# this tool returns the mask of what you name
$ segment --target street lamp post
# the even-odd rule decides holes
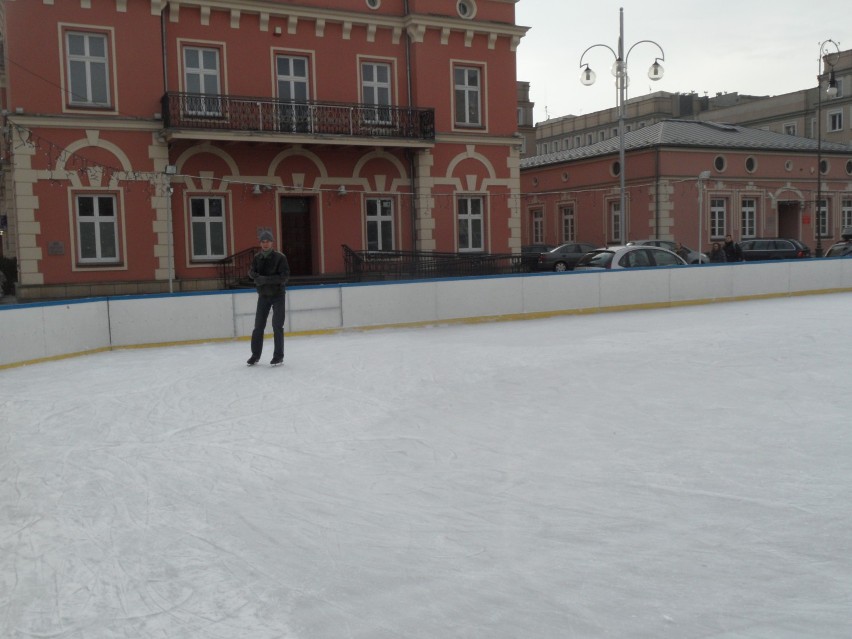
[[[816,228],[816,246],[815,253],[816,257],[822,257],[822,225],[823,221],[822,194],[822,118],[821,114],[823,61],[829,68],[829,76],[826,94],[831,98],[836,97],[838,90],[834,72],[834,64],[828,60],[828,55],[835,55],[835,61],[840,52],[839,44],[830,38],[820,44],[819,66],[817,78],[818,82],[817,91],[818,98],[817,111],[817,159],[816,176],[817,180],[816,197],[814,209],[814,216]],[[836,51],[832,54],[829,49],[832,45]]]
[[[623,8],[619,8],[619,38],[617,48],[617,52],[607,45],[603,44],[596,44],[589,47],[584,51],[580,59],[581,75],[580,82],[586,86],[590,86],[595,82],[596,74],[584,60],[586,53],[597,47],[603,47],[609,50],[615,58],[615,62],[612,67],[612,73],[615,77],[618,119],[619,145],[619,169],[620,203],[619,215],[621,224],[620,235],[623,243],[627,244],[627,219],[625,177],[625,133],[624,128],[626,93],[626,89],[629,82],[627,62],[634,47],[643,43],[649,43],[655,45],[659,50],[661,55],[655,59],[648,72],[648,77],[655,82],[663,77],[664,70],[659,61],[665,61],[665,55],[661,45],[651,40],[641,40],[635,43],[624,54],[624,29]]]

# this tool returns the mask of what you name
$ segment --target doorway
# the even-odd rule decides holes
[[[767,231],[766,236],[773,236],[799,239],[800,233],[800,219],[801,205],[799,201],[794,201],[786,200],[778,202],[778,226],[777,233],[773,234]]]
[[[301,276],[313,274],[311,219],[311,198],[303,197],[281,197],[281,221],[282,235],[281,248],[287,257],[292,275]]]

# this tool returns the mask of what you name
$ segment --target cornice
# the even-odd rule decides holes
[[[474,35],[482,35],[488,38],[488,47],[494,49],[498,38],[505,38],[509,40],[511,50],[514,51],[529,28],[506,23],[467,20],[445,16],[414,14],[406,16],[389,16],[378,13],[346,11],[267,2],[260,0],[150,0],[152,14],[159,15],[168,9],[170,22],[179,22],[181,8],[190,7],[200,9],[203,23],[209,22],[211,11],[221,11],[229,13],[231,26],[236,29],[243,15],[258,15],[260,31],[269,31],[270,21],[274,19],[286,21],[288,34],[295,34],[299,21],[313,22],[317,37],[324,35],[326,25],[330,23],[341,24],[346,39],[354,26],[366,28],[370,39],[374,38],[375,30],[379,28],[391,30],[394,34],[394,41],[398,42],[404,29],[415,44],[422,42],[426,31],[431,29],[440,31],[442,44],[447,44],[449,33],[464,33],[466,46],[470,46]]]
[[[155,132],[163,130],[163,123],[158,120],[145,120],[116,118],[112,117],[106,118],[91,118],[75,116],[62,116],[19,114],[10,113],[7,117],[9,122],[25,128],[45,128],[82,130],[80,129]]]

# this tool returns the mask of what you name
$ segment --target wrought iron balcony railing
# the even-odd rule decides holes
[[[165,127],[170,128],[264,132],[279,134],[353,136],[412,139],[429,141],[435,138],[434,109],[350,103],[316,102],[293,102],[266,98],[169,92],[162,97],[162,110]]]

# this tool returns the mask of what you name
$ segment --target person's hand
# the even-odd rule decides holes
[[[268,282],[268,276],[258,275],[256,275],[254,279],[255,284],[262,285]]]

